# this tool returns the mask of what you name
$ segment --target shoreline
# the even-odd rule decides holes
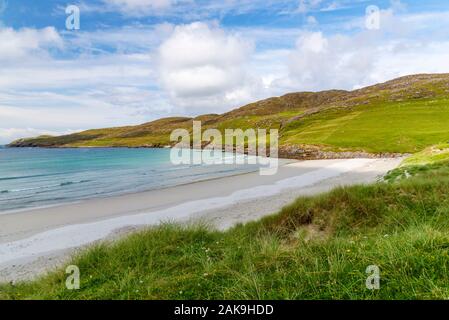
[[[103,195],[97,196],[90,198],[85,198],[72,201],[64,202],[53,204],[44,205],[35,207],[27,207],[3,211],[0,211],[0,217],[3,215],[10,215],[30,211],[46,209],[55,207],[59,207],[69,205],[75,205],[81,202],[92,200],[99,200],[101,199],[106,200],[112,198],[136,194],[141,194],[150,192],[155,191],[161,191],[178,187],[183,186],[190,185],[207,181],[211,181],[218,180],[225,178],[238,176],[242,175],[246,175],[251,173],[255,173],[259,172],[259,169],[249,172],[236,172],[226,176],[211,177],[207,177],[196,181],[186,182],[174,185],[162,186],[163,187],[139,191],[124,191],[123,193],[112,195]],[[280,166],[291,163],[298,162],[299,160],[280,158],[277,159],[281,162]],[[1,243],[1,232],[0,234],[0,245]]]
[[[207,181],[212,181],[230,177],[235,177],[237,176],[260,172],[260,169],[254,169],[253,171],[243,172],[232,172],[228,175],[224,176],[212,176],[203,178],[195,181],[185,182],[173,185],[168,185],[155,188],[150,188],[145,190],[133,191],[135,190],[124,191],[118,194],[110,195],[100,195],[88,198],[84,198],[71,201],[50,204],[33,207],[26,207],[2,211],[0,211],[0,216],[14,214],[31,211],[38,210],[42,210],[50,208],[59,207],[69,205],[75,205],[82,202],[98,199],[107,199],[124,196],[136,194],[141,194],[159,190],[161,191],[178,187],[183,186],[190,185]],[[293,163],[301,161],[301,160],[282,158],[276,158],[279,162],[279,168],[287,164]],[[1,242],[1,231],[0,233],[0,244]]]
[[[160,186],[149,186],[142,188],[133,188],[123,189],[109,193],[104,193],[70,199],[59,200],[59,202],[55,202],[51,199],[42,202],[36,205],[19,207],[0,210],[0,216],[25,212],[33,210],[44,209],[63,206],[96,199],[107,199],[122,196],[134,194],[144,193],[157,190],[163,190],[204,181],[213,180],[250,173],[261,172],[265,167],[261,165],[258,167],[251,168],[249,167],[243,170],[238,170],[216,171],[219,173],[210,172],[203,174],[199,178],[191,179],[188,181],[177,181]],[[65,149],[140,149],[142,148],[122,147],[111,148],[107,147],[66,147],[59,148],[23,147],[12,147],[11,149]],[[280,158],[276,158],[278,165],[282,166],[286,164],[299,161],[295,159]],[[0,225],[0,244],[2,235]],[[238,153],[232,156],[235,156],[243,155]],[[147,148],[150,149],[164,149],[162,148]],[[207,164],[204,166],[215,166],[213,165]],[[263,159],[271,159],[269,158],[262,158]],[[247,163],[245,160],[245,166]]]
[[[107,195],[54,204],[45,205],[36,207],[16,209],[0,212],[0,244],[12,241],[37,233],[36,231],[28,231],[24,232],[16,230],[13,234],[10,230],[12,220],[21,220],[21,226],[23,221],[29,221],[38,216],[58,216],[61,210],[76,211],[98,209],[103,205],[109,202],[121,204],[120,208],[111,208],[112,204],[108,205],[108,212],[99,213],[98,211],[106,211],[103,209],[95,211],[97,212],[83,213],[78,212],[78,219],[74,218],[74,222],[81,223],[86,223],[95,221],[99,218],[115,217],[117,215],[123,215],[132,214],[136,212],[152,210],[167,207],[194,199],[199,200],[212,197],[217,195],[210,187],[215,185],[215,182],[219,182],[222,186],[229,182],[231,183],[230,187],[225,190],[220,190],[229,193],[234,190],[237,180],[241,186],[252,188],[260,183],[270,183],[286,176],[286,172],[272,176],[267,176],[263,177],[259,175],[259,170],[250,172],[236,172],[227,176],[219,177],[207,177],[201,180],[188,182],[175,185],[135,192],[131,191],[115,195]],[[279,168],[282,168],[290,164],[297,163],[301,161],[289,159],[279,159]],[[182,194],[176,199],[166,199],[163,195],[167,193],[172,193]],[[45,226],[41,226],[43,231],[50,228],[47,220]],[[246,184],[241,182],[244,177],[251,180]],[[64,214],[63,220],[67,219],[67,214]],[[33,229],[37,229],[33,221]],[[256,177],[260,177],[256,182]],[[12,228],[18,228],[17,225]],[[62,225],[68,224],[63,222]],[[132,206],[136,203],[136,207]],[[191,192],[188,191],[193,188]]]
[[[342,150],[339,151],[323,150],[316,146],[310,145],[300,146],[302,145],[287,145],[279,145],[279,160],[303,161],[310,160],[324,160],[347,159],[380,159],[403,158],[409,156],[411,153],[385,152],[374,153],[361,150],[356,151]],[[172,149],[173,145],[153,145],[131,146],[63,146],[65,145],[57,146],[25,146],[8,144],[2,147],[7,148],[21,149],[28,148],[55,149],[80,149],[84,148],[89,149],[121,149]],[[249,155],[249,152],[246,148],[243,155]],[[234,147],[234,154],[243,154],[237,152]],[[226,148],[223,148],[222,152],[226,152]],[[191,150],[196,150],[193,148],[188,148]]]
[[[42,209],[36,209],[14,214],[0,215],[0,282],[27,279],[34,277],[46,271],[58,261],[78,249],[127,230],[153,226],[165,221],[181,223],[187,223],[191,221],[205,221],[217,229],[224,230],[240,223],[259,219],[264,216],[275,213],[300,195],[312,195],[327,191],[336,186],[375,182],[377,178],[398,165],[402,159],[371,159],[325,160],[294,162],[280,166],[279,171],[275,176],[261,176],[256,172],[197,182],[169,188],[106,198],[85,200],[78,203]]]

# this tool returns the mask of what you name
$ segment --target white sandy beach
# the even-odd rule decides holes
[[[262,176],[257,172],[210,180],[164,189],[106,198],[86,200],[81,202],[0,215],[0,282],[11,281],[18,281],[35,277],[59,265],[76,250],[103,239],[107,239],[121,233],[166,221],[180,222],[205,221],[217,228],[224,229],[231,227],[238,223],[250,221],[274,213],[297,197],[303,195],[311,195],[327,191],[337,186],[374,182],[388,171],[400,164],[401,158],[394,159],[370,159],[324,160],[295,162],[281,166],[275,176]]]

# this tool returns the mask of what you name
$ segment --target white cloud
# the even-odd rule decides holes
[[[0,28],[0,61],[4,60],[15,59],[28,58],[30,54],[43,54],[47,52],[44,50],[51,47],[62,48],[63,42],[57,31],[52,27],[48,27],[43,29],[35,29],[25,28],[17,31],[11,28]]]
[[[202,1],[192,0],[103,0],[98,4],[83,2],[79,5],[82,12],[98,12],[102,13],[109,12],[119,12],[123,15],[136,17],[151,16],[176,18],[176,20],[186,23],[203,20],[219,19],[229,14],[236,15],[241,15],[253,12],[262,8],[273,12],[277,11],[291,4],[291,0],[223,0],[219,1],[215,0]],[[318,0],[310,0],[314,2]]]
[[[299,3],[298,7],[296,11],[296,12],[301,13],[306,13],[310,11],[311,10],[315,9],[321,4],[322,0],[300,0]]]
[[[449,41],[439,39],[437,33],[431,35],[420,36],[423,30],[423,26],[427,26],[431,20],[439,21],[446,13],[425,14],[421,15],[398,15],[391,9],[381,11],[381,29],[374,31],[364,30],[351,34],[339,34],[327,35],[321,32],[304,32],[297,40],[296,48],[291,52],[289,60],[289,76],[274,82],[274,84],[290,90],[353,89],[385,81],[405,75],[420,73],[436,73],[449,72],[449,60],[447,56]],[[355,22],[351,22],[354,26],[364,25],[360,19]],[[420,21],[419,25],[409,21]]]
[[[349,7],[345,5],[343,5],[338,1],[334,1],[329,4],[321,9],[320,10],[320,11],[325,12],[329,12],[339,10],[346,9]]]
[[[175,0],[102,0],[106,5],[112,9],[118,10],[124,14],[134,16],[142,16],[150,14],[153,14],[157,11],[164,10],[170,8]]]
[[[308,16],[307,19],[307,23],[310,25],[317,25],[318,23],[317,19],[313,16]]]
[[[0,135],[0,140],[3,142],[11,137],[11,133],[6,135],[8,128],[31,128],[45,132],[51,131],[56,132],[77,131],[81,129],[122,126],[129,124],[139,124],[166,115],[168,109],[162,104],[158,104],[158,95],[148,91],[132,88],[116,88],[91,89],[91,91],[59,94],[48,92],[13,93],[11,97],[15,100],[15,104],[7,104],[0,101],[0,128],[4,128]],[[143,99],[147,100],[145,105]]]
[[[306,33],[298,39],[296,49],[291,53],[290,60],[290,78],[286,80],[291,82],[301,90],[318,90],[336,88],[350,88],[363,82],[368,78],[376,60],[377,50],[373,47],[362,37],[352,37],[340,35],[328,37],[324,36],[321,32],[314,32],[310,33]]]
[[[119,85],[126,83],[137,85],[143,85],[148,84],[150,80],[154,75],[151,67],[152,61],[150,56],[146,55],[127,55],[115,54],[92,57],[81,57],[77,59],[69,60],[56,60],[51,58],[27,61],[20,63],[12,63],[0,69],[0,89],[24,89],[28,88],[39,89],[58,89],[66,88],[71,89],[110,85]]]
[[[27,138],[34,137],[42,135],[55,135],[53,136],[64,134],[68,134],[76,132],[71,130],[65,131],[54,131],[44,130],[33,128],[0,128],[0,145],[9,143],[14,140],[22,138]]]
[[[0,134],[0,143],[5,143],[22,135],[28,136],[34,133],[63,133],[74,130],[142,123],[174,112],[163,93],[154,84],[156,83],[152,57],[148,52],[152,46],[159,44],[160,40],[154,38],[158,33],[148,32],[149,41],[144,44],[145,38],[140,29],[135,29],[135,34],[130,30],[112,30],[113,32],[103,34],[102,44],[112,43],[108,36],[117,39],[119,34],[130,33],[135,36],[128,38],[127,46],[132,53],[109,52],[90,54],[90,48],[99,45],[96,39],[101,36],[97,34],[81,33],[75,37],[62,38],[52,27],[39,30],[27,29],[17,31],[10,29],[0,29],[0,49],[4,43],[13,45],[0,52],[0,60],[2,64],[0,71]],[[68,52],[75,42],[86,44],[86,53],[74,54]],[[55,47],[69,58],[57,58],[50,54]],[[137,47],[134,43],[140,43],[143,47]],[[146,48],[147,52],[138,54]],[[78,50],[80,46],[74,45]]]
[[[121,53],[127,53],[134,54],[138,53],[147,54],[159,46],[162,41],[173,32],[174,25],[166,23],[149,26],[127,26],[120,28],[101,28],[87,32],[76,32],[66,31],[61,34],[65,39],[67,48],[75,48],[88,54],[95,53],[106,53],[111,50]]]
[[[207,112],[216,112],[228,108],[230,104],[240,101],[238,97],[247,99],[250,94],[243,94],[241,90],[251,90],[253,80],[247,71],[246,65],[253,50],[251,42],[242,38],[235,34],[230,34],[215,26],[210,26],[203,23],[191,23],[193,24],[179,26],[174,29],[173,34],[159,47],[159,56],[160,78],[164,88],[170,95],[172,103],[183,108],[190,108],[189,113],[196,112],[200,109]]]

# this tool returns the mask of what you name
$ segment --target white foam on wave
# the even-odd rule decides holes
[[[187,202],[170,208],[152,212],[114,218],[96,222],[84,224],[71,225],[44,232],[25,239],[0,245],[0,265],[23,259],[28,259],[41,256],[51,252],[61,250],[83,246],[106,237],[116,230],[129,226],[155,225],[164,221],[178,221],[189,217],[198,212],[226,207],[240,201],[245,201],[261,197],[272,196],[280,193],[286,189],[310,186],[322,181],[365,166],[375,161],[371,159],[352,159],[341,161],[307,173],[278,181],[274,184],[258,186],[250,189],[237,190],[229,196],[217,197]]]

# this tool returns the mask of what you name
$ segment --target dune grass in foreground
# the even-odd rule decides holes
[[[278,214],[254,223],[238,226],[226,232],[216,232],[200,226],[183,228],[175,225],[166,225],[139,233],[112,245],[99,245],[83,253],[70,263],[80,266],[81,274],[81,290],[72,292],[65,288],[66,275],[63,269],[35,282],[0,286],[0,298],[15,299],[212,299],[449,299],[449,162],[431,164],[428,170],[414,171],[412,177],[404,179],[393,172],[394,182],[378,183],[374,185],[341,188],[320,196],[299,199]],[[380,290],[371,291],[366,288],[366,267],[376,264],[380,269]]]

